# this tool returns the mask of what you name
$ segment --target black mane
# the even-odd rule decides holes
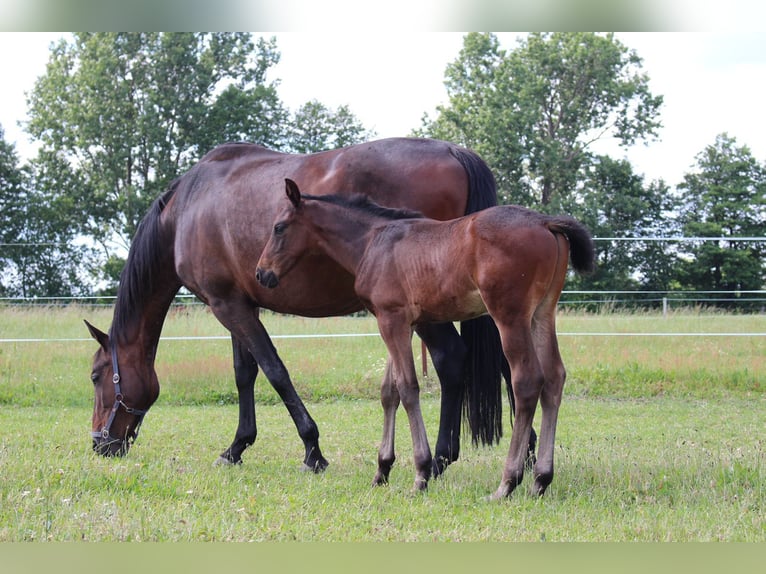
[[[315,196],[307,194],[301,194],[303,199],[322,201],[328,203],[345,207],[390,220],[409,219],[418,219],[426,217],[421,212],[407,209],[385,207],[378,204],[369,199],[369,197],[359,193],[355,193],[347,197],[339,195],[329,195]]]
[[[131,244],[126,263],[121,273],[110,333],[110,337],[120,344],[131,320],[135,319],[137,311],[150,296],[155,293],[160,275],[159,271],[166,265],[167,253],[159,247],[168,244],[160,219],[163,210],[178,188],[179,180],[175,180],[164,193],[155,200],[146,214],[139,224]]]

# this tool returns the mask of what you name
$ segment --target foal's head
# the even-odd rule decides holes
[[[274,223],[271,235],[260,257],[256,267],[256,280],[265,287],[273,288],[279,284],[279,278],[289,271],[309,248],[310,244],[310,230],[303,217],[303,207],[301,194],[296,183],[290,179],[286,179],[286,194],[290,202],[277,216]]]
[[[335,237],[341,236],[351,243],[357,238],[360,231],[365,231],[380,223],[384,224],[392,220],[422,218],[422,213],[410,210],[385,207],[375,203],[365,195],[357,193],[349,196],[341,195],[324,195],[320,196],[302,195],[294,181],[286,179],[286,192],[289,202],[276,218],[270,239],[267,243],[256,267],[256,279],[265,287],[272,288],[277,286],[281,277],[294,267],[303,255],[312,252],[321,252],[334,258],[341,255],[337,252],[329,253],[327,243],[328,229],[332,228]]]

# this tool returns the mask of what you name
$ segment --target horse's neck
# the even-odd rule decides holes
[[[355,275],[371,236],[373,223],[364,218],[360,218],[355,214],[345,215],[345,217],[330,217],[323,220],[318,227],[321,238],[325,245],[325,253],[347,271]]]
[[[153,364],[164,321],[170,306],[180,286],[170,285],[139,304],[128,315],[118,317],[117,306],[113,322],[111,337],[119,347],[131,347],[138,351],[148,363]],[[120,305],[119,299],[116,306]]]

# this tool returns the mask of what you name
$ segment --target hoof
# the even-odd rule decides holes
[[[378,472],[373,479],[371,486],[374,487],[384,486],[388,485],[388,477]]]
[[[326,460],[322,459],[321,461],[318,461],[312,466],[304,462],[299,469],[303,472],[311,472],[315,474],[319,474],[323,472],[329,465],[329,464]]]
[[[242,463],[241,459],[237,461],[233,461],[223,456],[220,456],[214,461],[213,466],[232,466],[241,465]]]
[[[442,475],[447,468],[453,461],[451,461],[445,457],[438,456],[433,459],[432,466],[432,473],[434,478],[437,478]]]

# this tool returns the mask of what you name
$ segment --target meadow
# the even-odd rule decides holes
[[[685,309],[668,315],[560,312],[558,327],[568,378],[557,433],[556,478],[543,499],[531,496],[529,476],[508,500],[491,504],[484,499],[497,487],[510,429],[496,447],[474,447],[465,438],[460,459],[421,496],[410,493],[413,474],[409,433],[403,412],[397,419],[397,460],[388,487],[371,488],[381,427],[378,386],[386,358],[378,336],[312,337],[325,334],[375,334],[375,321],[367,316],[315,320],[264,314],[264,321],[321,431],[321,446],[331,466],[321,476],[299,471],[303,448],[286,411],[264,378],[257,381],[258,438],[238,467],[224,468],[211,464],[233,438],[237,415],[230,346],[225,332],[202,306],[173,307],[165,325],[156,364],[162,387],[161,396],[146,418],[139,440],[125,459],[103,459],[90,452],[89,425],[92,396],[88,374],[95,343],[87,338],[83,318],[106,330],[112,310],[73,306],[64,308],[0,308],[0,384],[0,541],[48,540],[253,541],[764,541],[766,505],[766,390],[766,317]],[[438,420],[439,390],[432,366],[421,380],[424,414],[432,445]],[[722,336],[739,333],[762,333],[754,336]],[[420,366],[420,343],[413,343]]]

